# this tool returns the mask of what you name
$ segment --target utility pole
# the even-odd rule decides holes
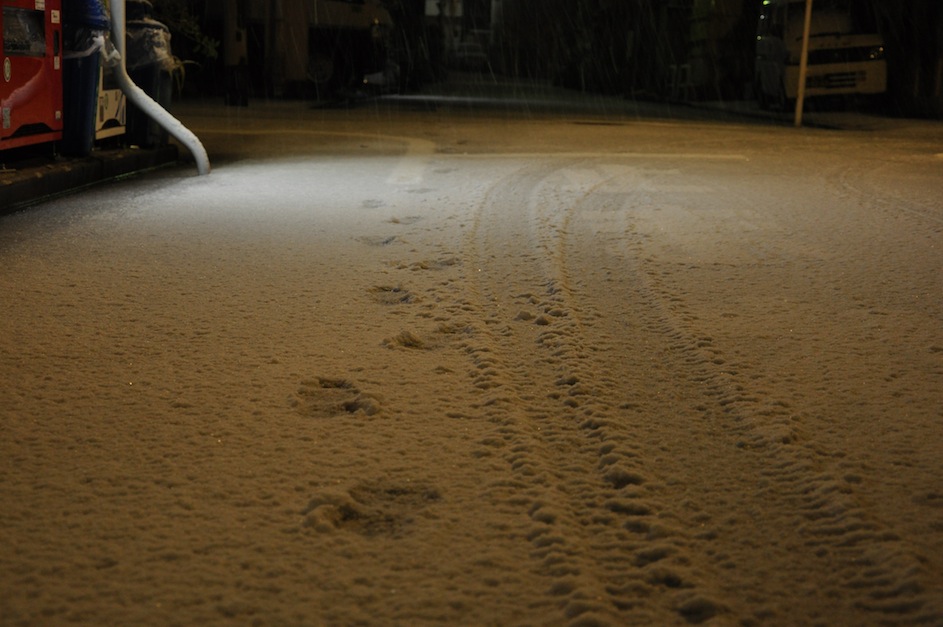
[[[795,111],[794,125],[801,128],[804,103],[807,71],[809,43],[811,27],[811,20],[813,4],[813,0],[806,0],[803,33],[803,40],[800,58],[799,76],[799,80]]]

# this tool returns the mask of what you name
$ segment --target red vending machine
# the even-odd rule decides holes
[[[0,41],[2,45],[2,78],[0,84],[0,150],[47,142],[57,141],[62,138],[63,120],[63,105],[61,0],[0,0],[2,11],[0,18]]]

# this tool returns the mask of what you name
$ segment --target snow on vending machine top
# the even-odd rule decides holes
[[[2,45],[2,78],[0,82],[0,150],[47,142],[57,141],[62,138],[63,121],[62,108],[62,51],[61,0],[0,0],[2,11],[0,18],[0,37]]]

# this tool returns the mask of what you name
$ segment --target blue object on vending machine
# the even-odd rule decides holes
[[[63,92],[64,97],[62,153],[71,156],[86,156],[91,152],[94,141],[97,116],[98,92],[102,53],[106,34],[110,28],[109,16],[101,0],[72,0],[63,6],[64,37]]]

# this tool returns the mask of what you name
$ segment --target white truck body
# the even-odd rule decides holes
[[[840,95],[871,95],[884,93],[887,85],[887,69],[882,36],[865,20],[857,19],[850,9],[851,1],[819,0],[814,2],[809,43],[805,96]],[[783,106],[798,96],[799,66],[803,39],[805,0],[764,0],[758,24],[754,76],[754,88],[761,106]]]

